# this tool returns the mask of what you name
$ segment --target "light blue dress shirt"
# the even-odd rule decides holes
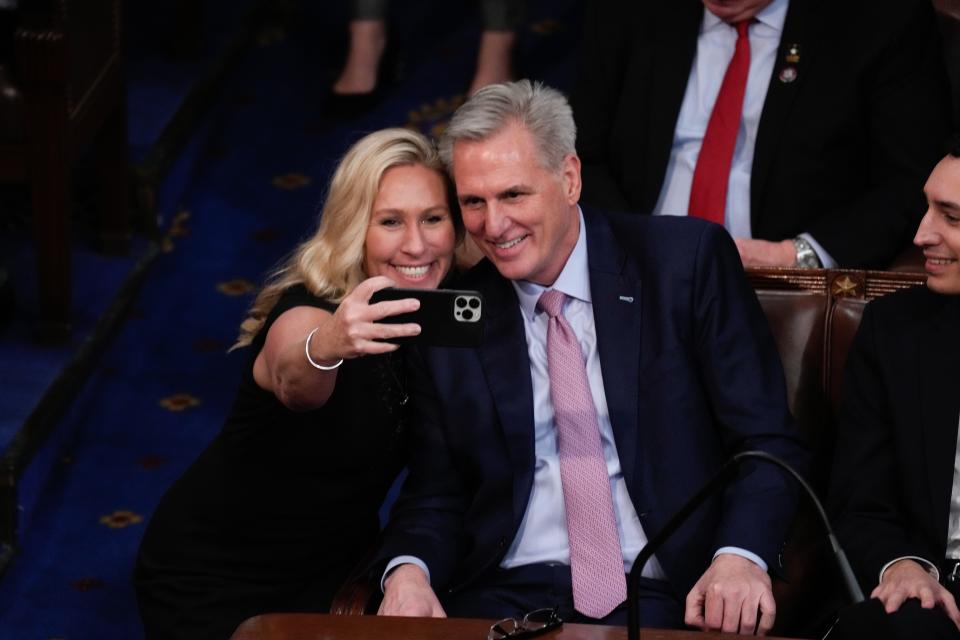
[[[533,487],[524,517],[517,535],[500,565],[505,568],[535,563],[571,563],[560,474],[554,413],[550,390],[546,348],[548,315],[535,309],[538,299],[547,288],[531,282],[513,281],[523,316],[532,381],[534,416],[535,459]],[[647,540],[627,489],[620,464],[604,390],[593,313],[584,222],[581,214],[578,240],[561,273],[551,288],[563,292],[567,297],[563,313],[577,337],[586,364],[587,376],[599,423],[601,442],[611,488],[625,571],[629,571],[635,558]],[[662,579],[666,576],[655,556],[645,566],[643,576]]]
[[[676,125],[671,153],[660,195],[652,213],[666,215],[687,215],[692,181],[703,138],[727,68],[734,54],[737,38],[736,29],[704,8],[695,57]],[[751,221],[750,182],[758,127],[776,59],[788,6],[788,0],[774,0],[755,16],[755,20],[748,29],[751,52],[750,68],[744,97],[742,117],[732,161],[727,196],[725,226],[733,238],[752,238]],[[811,244],[825,267],[833,267],[837,264],[808,233],[803,235]]]

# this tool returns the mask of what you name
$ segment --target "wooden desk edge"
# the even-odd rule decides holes
[[[451,640],[462,638],[466,640],[484,640],[493,620],[453,618],[442,619],[363,616],[340,616],[325,614],[295,613],[272,613],[255,616],[242,623],[229,640],[349,640],[355,638],[375,640]],[[541,637],[545,640],[625,640],[627,636],[625,627],[565,623],[561,628]],[[690,630],[641,629],[642,640],[731,640],[743,637],[732,634],[706,633]],[[768,637],[768,640],[789,640],[785,638]]]

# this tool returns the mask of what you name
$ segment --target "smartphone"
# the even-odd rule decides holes
[[[406,323],[413,322],[421,325],[421,334],[412,337],[394,338],[387,340],[396,344],[412,343],[451,347],[476,347],[481,343],[483,336],[483,301],[480,292],[466,290],[386,288],[374,293],[370,300],[371,304],[382,301],[415,298],[420,301],[420,308],[414,312],[385,317],[379,322],[392,323]]]

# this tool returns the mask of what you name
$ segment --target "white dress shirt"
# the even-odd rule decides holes
[[[946,557],[953,559],[960,559],[960,421],[958,421],[958,438],[956,446],[952,489],[950,507],[946,552]]]
[[[702,142],[727,68],[734,54],[737,40],[737,30],[704,8],[695,57],[676,125],[671,153],[660,195],[652,213],[666,215],[687,215],[693,177]],[[752,238],[751,219],[750,181],[759,122],[775,64],[788,6],[788,0],[774,0],[756,15],[748,31],[751,51],[750,66],[743,104],[743,110],[731,166],[726,205],[725,227],[733,238]],[[801,234],[813,246],[825,267],[833,267],[837,264],[809,234]]]

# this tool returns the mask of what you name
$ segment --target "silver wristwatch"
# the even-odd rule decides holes
[[[797,237],[793,239],[796,252],[796,267],[807,269],[815,269],[822,268],[822,262],[810,243],[804,237]]]

